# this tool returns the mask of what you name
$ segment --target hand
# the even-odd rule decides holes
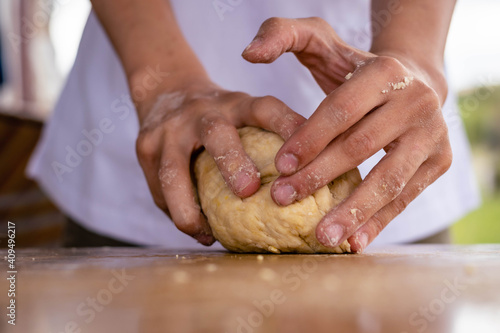
[[[271,190],[274,201],[281,205],[288,205],[309,195],[347,171],[354,168],[381,149],[386,150],[386,155],[371,171],[351,196],[325,215],[316,230],[316,236],[323,245],[334,247],[348,239],[354,251],[361,252],[393,218],[405,209],[410,202],[449,168],[452,157],[446,126],[441,111],[441,102],[445,100],[446,84],[440,69],[419,65],[406,56],[395,53],[375,54],[358,50],[344,43],[326,22],[318,18],[298,19],[284,19],[274,18],[264,22],[254,40],[243,53],[244,59],[256,63],[271,63],[285,52],[293,52],[301,63],[307,67],[327,96],[314,113],[285,143],[276,156],[276,167],[282,175],[274,183]]]
[[[137,103],[141,127],[136,146],[138,158],[156,205],[171,217],[178,229],[196,239],[204,245],[211,245],[215,240],[198,203],[190,171],[190,165],[193,155],[203,146],[213,157],[226,183],[235,194],[243,198],[252,195],[260,186],[260,178],[257,168],[243,149],[236,129],[247,125],[259,127],[275,132],[285,139],[289,138],[291,134],[304,120],[301,116],[295,113],[279,100],[269,96],[256,98],[243,93],[226,91],[209,82],[197,79],[195,83],[191,82],[175,89],[160,87],[146,100]]]

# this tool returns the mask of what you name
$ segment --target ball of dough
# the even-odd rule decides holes
[[[274,164],[275,156],[284,141],[276,134],[252,127],[246,127],[239,130],[241,141],[245,150],[260,171],[261,186],[255,194],[247,198],[242,199],[233,194],[224,181],[212,157],[205,151],[196,159],[195,168],[199,197],[203,211],[207,218],[216,239],[228,250],[238,252],[306,253],[339,253],[350,252],[350,244],[346,241],[336,248],[325,247],[318,242],[315,236],[315,228],[325,214],[349,195],[360,182],[361,178],[357,169],[352,170],[340,176],[327,186],[321,188],[313,194],[288,206],[282,207],[275,204],[270,195],[271,184],[279,175]]]

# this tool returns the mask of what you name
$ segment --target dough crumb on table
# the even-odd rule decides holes
[[[228,250],[236,252],[287,253],[343,253],[350,252],[350,244],[346,241],[334,248],[324,246],[317,241],[315,231],[317,225],[324,215],[350,194],[361,181],[359,171],[354,169],[340,176],[311,195],[286,207],[276,205],[269,194],[272,183],[279,175],[274,164],[274,158],[284,141],[276,134],[253,127],[246,127],[238,130],[244,149],[259,169],[261,180],[261,186],[255,194],[247,198],[242,199],[233,194],[226,185],[212,157],[205,150],[198,158],[195,164],[195,172],[201,206],[216,239]]]

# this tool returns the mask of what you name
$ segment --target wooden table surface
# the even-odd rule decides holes
[[[204,252],[173,251],[151,248],[145,249],[123,248],[59,249],[54,250],[28,249],[17,251],[16,310],[16,326],[8,325],[3,313],[0,332],[44,333],[79,332],[230,332],[244,333],[263,332],[437,332],[500,332],[500,245],[451,246],[417,245],[406,246],[374,247],[362,255],[259,255],[208,251]],[[0,281],[0,306],[6,313],[8,282],[5,278]]]

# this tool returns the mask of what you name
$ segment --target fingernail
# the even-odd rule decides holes
[[[330,247],[334,247],[338,245],[339,240],[342,238],[343,234],[343,228],[339,225],[335,224],[331,224],[324,229],[324,234],[327,239]]]
[[[245,172],[241,172],[237,174],[234,184],[235,190],[239,193],[240,193],[246,189],[250,184],[252,182],[252,178]]]
[[[258,36],[257,35],[244,50],[242,54],[244,54],[250,52],[251,52],[256,48],[262,43],[262,38],[261,38]]]
[[[195,237],[198,242],[203,245],[208,246],[212,245],[215,241],[215,239],[212,235],[204,234],[200,234]]]
[[[286,153],[285,152],[278,160],[276,164],[276,167],[278,171],[282,174],[290,174],[295,173],[298,167],[298,160],[296,156],[292,154]]]
[[[359,249],[355,252],[360,253],[364,251],[364,250],[368,245],[368,234],[364,233],[361,233],[357,238],[360,249]]]
[[[298,193],[295,190],[292,186],[287,184],[287,185],[278,186],[273,192],[273,196],[276,202],[284,206],[288,205],[294,202]]]

